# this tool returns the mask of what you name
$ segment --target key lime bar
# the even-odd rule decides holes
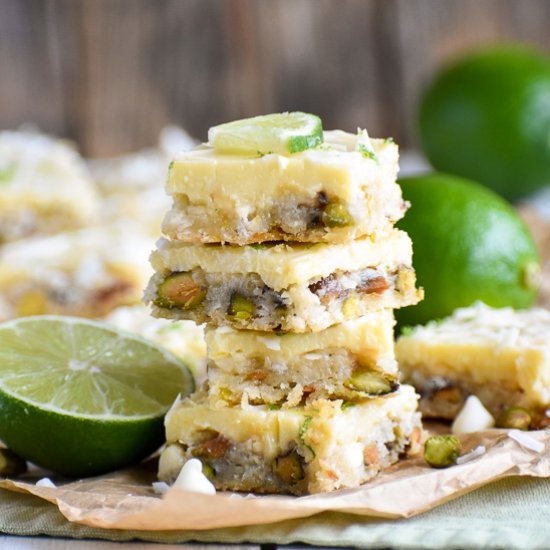
[[[374,310],[401,307],[416,303],[421,299],[422,292],[415,288],[415,275],[411,266],[412,254],[411,240],[404,232],[394,229],[383,239],[363,238],[343,244],[269,244],[240,247],[229,245],[197,245],[161,240],[152,256],[152,265],[156,272],[145,294],[146,300],[152,303],[154,316],[176,319],[191,319],[201,323],[206,321],[218,325],[230,325],[236,328],[269,331],[277,330],[297,332],[319,331],[339,322],[358,317]]]
[[[0,249],[0,320],[20,316],[50,313],[97,317],[104,315],[117,306],[139,302],[142,289],[151,273],[147,258],[147,251],[152,244],[152,239],[141,236],[137,229],[126,224],[118,226],[86,229],[54,236],[23,240],[6,245]]]
[[[83,227],[96,221],[99,213],[99,200],[93,184],[82,160],[74,149],[64,142],[35,132],[21,131],[2,131],[0,135],[0,243],[7,242],[30,236],[50,234]]]
[[[225,242],[243,245],[261,241],[343,242],[368,234],[373,235],[385,231],[404,215],[406,208],[396,178],[398,167],[398,148],[391,140],[371,140],[364,144],[360,136],[338,131],[324,132],[324,145],[293,154],[223,154],[206,144],[193,151],[179,154],[170,167],[166,192],[174,197],[174,205],[164,220],[163,231],[170,239],[195,243]]]
[[[534,413],[550,406],[550,312],[542,309],[515,311],[510,308],[493,309],[480,303],[471,307],[459,309],[450,317],[439,323],[431,323],[424,327],[417,327],[397,341],[396,352],[403,379],[415,386],[421,395],[421,409],[425,416],[452,419],[459,412],[466,397],[470,394],[475,394],[496,418],[504,410],[513,406],[523,407]]]
[[[398,388],[397,364],[394,357],[393,334],[394,318],[391,310],[381,310],[351,321],[346,321],[320,332],[303,334],[279,334],[251,331],[240,331],[227,327],[207,328],[206,337],[209,362],[208,366],[209,392],[213,406],[228,404],[260,404],[264,403],[289,407],[298,406],[305,398],[309,401],[321,398],[355,401],[371,396],[387,394]]]
[[[319,400],[306,406],[289,409],[273,410],[266,406],[210,408],[206,397],[198,395],[175,404],[166,417],[167,447],[160,458],[159,479],[170,481],[175,479],[184,463],[191,458],[199,458],[203,463],[203,468],[217,489],[261,493],[291,493],[296,494],[315,493],[359,486],[396,461],[420,436],[420,415],[416,412],[417,396],[411,386],[402,386],[399,391],[386,397],[370,399],[352,406],[344,406],[341,401]]]

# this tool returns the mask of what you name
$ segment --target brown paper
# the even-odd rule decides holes
[[[509,437],[504,430],[491,430],[462,437],[463,453],[481,445],[486,446],[486,453],[472,461],[445,469],[431,469],[422,458],[404,460],[383,472],[360,488],[301,497],[279,496],[258,496],[229,493],[219,493],[213,496],[186,492],[173,487],[163,496],[156,495],[151,485],[155,478],[155,464],[151,462],[135,468],[100,477],[65,483],[52,479],[58,486],[54,488],[36,486],[34,479],[0,481],[1,488],[35,495],[54,503],[69,521],[101,528],[137,530],[197,530],[271,523],[288,519],[310,516],[323,511],[346,512],[359,515],[390,518],[407,517],[423,512],[485,484],[507,476],[525,475],[539,477],[550,477],[550,429],[529,433],[530,436],[544,443],[545,447],[541,453],[528,450]]]

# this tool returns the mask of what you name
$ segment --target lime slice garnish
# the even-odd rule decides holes
[[[257,154],[261,155],[273,153],[285,155],[295,153],[323,144],[323,131],[321,119],[314,115],[301,112],[291,112],[265,115],[226,123],[210,128],[208,135],[210,145],[218,151],[233,154]]]
[[[164,441],[163,416],[179,393],[187,396],[193,389],[193,378],[186,366],[171,353],[140,337],[99,322],[78,318],[55,316],[38,316],[13,320],[0,325],[0,410],[2,414],[0,437],[9,448],[27,460],[65,475],[84,476],[106,472],[137,462],[155,450]]]

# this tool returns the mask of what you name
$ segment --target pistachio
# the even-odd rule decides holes
[[[461,445],[459,440],[457,437],[450,435],[440,435],[428,438],[425,443],[424,452],[424,458],[429,465],[435,468],[442,468],[454,465],[461,451]]]
[[[159,307],[170,308],[192,309],[202,303],[206,295],[206,290],[196,283],[189,272],[176,272],[169,275],[159,286],[157,293],[157,298],[154,303]]]
[[[392,383],[382,374],[375,372],[368,368],[359,368],[354,371],[350,379],[349,379],[343,384],[350,389],[361,391],[372,395],[376,395],[388,393],[392,390]]]
[[[277,476],[287,483],[291,484],[296,483],[304,478],[304,473],[301,458],[295,449],[286,455],[277,457],[274,462],[273,471]]]
[[[462,390],[457,387],[453,386],[448,386],[437,390],[433,392],[433,398],[440,401],[444,401],[450,404],[460,405],[464,402],[464,398]]]
[[[215,477],[215,472],[213,468],[208,462],[202,461],[202,472],[211,482]]]
[[[0,476],[5,477],[17,476],[27,471],[27,466],[24,460],[7,448],[0,448]]]
[[[532,421],[530,427],[530,429],[534,430],[538,430],[543,429],[550,427],[550,408],[545,410],[539,410],[534,413],[532,417]]]
[[[216,459],[223,458],[231,445],[230,441],[221,435],[218,436],[198,444],[192,451],[192,456],[209,459]]]
[[[504,428],[524,430],[528,430],[532,420],[531,414],[526,409],[519,407],[510,407],[502,412],[497,419],[496,424],[497,427]]]
[[[373,444],[366,446],[363,450],[363,460],[366,465],[375,465],[379,463],[380,459],[379,453],[377,445],[373,443]]]
[[[390,284],[387,278],[381,275],[379,275],[368,279],[364,285],[361,285],[360,291],[367,294],[380,294],[384,292],[390,288]]]
[[[242,295],[238,293],[234,293],[231,297],[229,306],[227,312],[229,316],[239,320],[248,320],[255,314],[256,308],[255,304],[250,300]]]
[[[332,202],[326,206],[322,216],[323,223],[328,227],[340,227],[353,226],[355,221],[344,204],[337,202]]]
[[[245,379],[248,381],[258,382],[262,382],[266,378],[267,374],[265,370],[261,369],[256,369],[251,371],[246,374]]]

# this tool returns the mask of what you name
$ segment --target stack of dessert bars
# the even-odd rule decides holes
[[[393,341],[393,309],[417,303],[422,293],[416,289],[410,238],[393,226],[406,210],[397,181],[398,151],[392,140],[369,140],[363,135],[328,130],[322,146],[294,154],[222,155],[207,144],[177,157],[170,167],[167,188],[174,202],[162,225],[164,234],[151,258],[155,273],[145,293],[155,316],[207,323],[208,376],[206,386],[173,406],[166,419],[167,446],[160,457],[159,478],[172,481],[189,458],[201,459],[204,472],[218,489],[249,492],[306,494],[359,486],[406,453],[419,437],[421,428],[416,395],[411,386],[400,385]]]

